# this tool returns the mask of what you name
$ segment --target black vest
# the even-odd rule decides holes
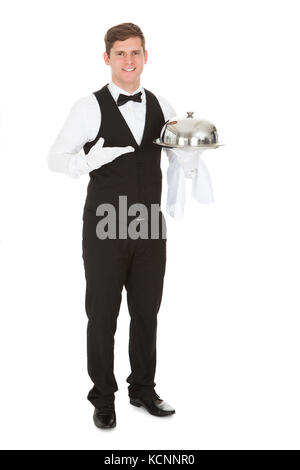
[[[104,147],[119,147],[132,146],[136,151],[121,155],[113,160],[90,173],[90,179],[87,189],[87,195],[84,210],[95,212],[97,206],[101,203],[110,203],[118,207],[118,195],[126,195],[128,206],[134,203],[144,203],[148,208],[152,204],[161,204],[162,175],[160,167],[161,153],[161,147],[153,143],[154,139],[160,137],[161,130],[165,122],[163,112],[155,95],[146,89],[146,117],[143,137],[140,146],[136,141],[109,90],[107,85],[94,93],[98,101],[101,112],[101,126],[95,139],[91,142],[86,143],[83,148],[86,154],[96,143],[100,137],[104,138]]]

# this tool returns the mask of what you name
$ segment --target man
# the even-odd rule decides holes
[[[48,155],[49,168],[76,177],[89,173],[90,177],[83,215],[83,256],[86,280],[86,312],[88,317],[87,338],[88,373],[94,384],[87,397],[95,408],[93,418],[96,426],[105,429],[116,426],[115,398],[114,394],[118,389],[113,370],[114,360],[114,339],[123,286],[126,287],[128,308],[131,317],[129,347],[131,373],[127,378],[130,403],[135,406],[144,408],[153,415],[162,417],[174,414],[175,410],[157,395],[155,390],[156,342],[157,316],[161,301],[166,259],[166,242],[164,217],[160,209],[162,176],[160,166],[161,148],[152,142],[159,136],[165,122],[177,114],[164,98],[157,96],[140,86],[140,78],[148,57],[143,34],[139,27],[131,23],[123,23],[109,29],[105,36],[104,62],[111,67],[111,82],[96,92],[77,101]],[[130,225],[134,234],[139,224],[146,228],[147,237],[123,236]],[[125,214],[119,196],[125,197],[128,206],[140,208],[139,212]],[[103,236],[103,226],[109,224],[115,222],[112,238]],[[158,219],[151,218],[151,206],[159,206]],[[117,209],[110,219],[105,218],[112,208]],[[149,236],[153,228],[158,229],[156,238]],[[79,153],[83,146],[85,155]]]

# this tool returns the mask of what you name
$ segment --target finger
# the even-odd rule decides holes
[[[120,156],[121,155],[127,153],[133,152],[134,150],[135,149],[131,146],[126,146],[128,147],[115,147],[115,149],[116,155]]]
[[[96,145],[102,147],[104,143],[104,138],[102,137],[101,136]]]
[[[97,152],[98,149],[103,147],[104,139],[101,137],[96,143],[96,144],[92,146],[89,152],[89,154],[94,154],[92,153]]]

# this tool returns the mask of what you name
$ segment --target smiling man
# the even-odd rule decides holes
[[[163,417],[175,414],[174,408],[160,398],[155,389],[157,318],[162,296],[166,261],[165,219],[160,209],[162,184],[161,163],[161,148],[152,142],[158,137],[165,122],[177,114],[166,100],[141,86],[140,78],[148,58],[143,32],[136,24],[122,23],[109,29],[105,35],[104,61],[111,69],[111,81],[97,91],[76,101],[62,129],[48,154],[48,164],[50,170],[64,173],[75,178],[88,173],[90,178],[83,214],[83,228],[82,251],[86,279],[87,347],[88,373],[94,385],[86,397],[94,406],[94,424],[100,428],[111,428],[116,425],[115,394],[118,388],[114,373],[114,340],[123,287],[125,286],[130,317],[129,353],[131,372],[127,379],[129,400],[132,405],[143,408],[153,415]],[[97,237],[97,225],[106,215],[98,209],[105,203],[116,209],[116,225],[135,223],[137,227],[140,221],[145,221],[151,234],[151,208],[155,205],[159,207],[158,237],[125,237],[101,238]],[[119,203],[120,196],[126,198],[127,206],[131,207],[128,218],[124,219]],[[133,208],[138,208],[138,218],[134,212]],[[85,154],[79,153],[83,147]]]
[[[144,68],[144,64],[147,64],[148,52],[144,49],[145,45],[142,42],[142,38],[138,37],[131,37],[123,41],[115,41],[110,51],[110,54],[104,51],[104,57],[105,63],[111,67],[111,72],[112,80],[117,86],[130,93],[134,93],[140,86],[140,77]]]

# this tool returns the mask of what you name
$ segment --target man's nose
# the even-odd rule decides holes
[[[126,57],[125,60],[126,65],[130,65],[133,64],[133,59],[130,57]]]

